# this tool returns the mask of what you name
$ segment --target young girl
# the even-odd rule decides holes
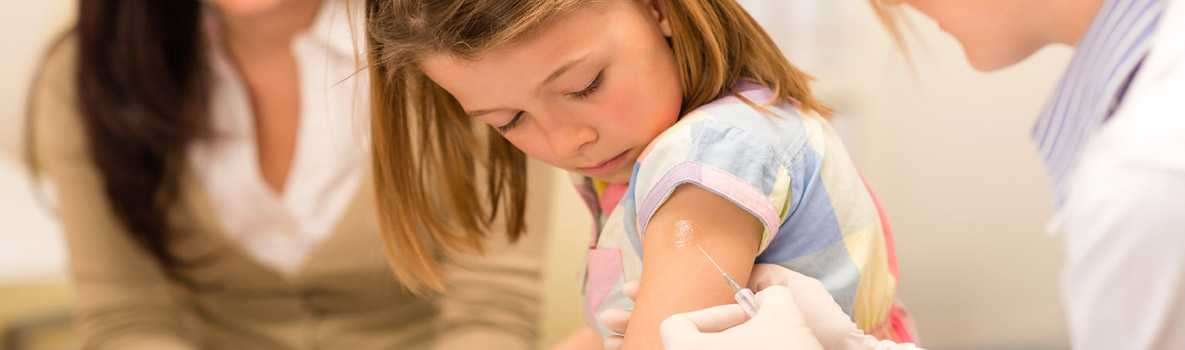
[[[495,223],[505,225],[515,238],[522,229],[524,153],[577,174],[579,187],[597,219],[597,231],[590,243],[584,285],[585,319],[604,336],[609,332],[591,316],[610,308],[634,308],[623,346],[628,349],[659,349],[658,324],[670,314],[732,302],[732,291],[706,259],[701,249],[743,285],[755,263],[776,263],[821,280],[863,330],[885,338],[909,340],[900,308],[895,307],[896,269],[889,232],[875,200],[823,116],[828,112],[811,94],[806,75],[789,64],[758,25],[732,0],[453,0],[369,0],[367,4],[372,92],[374,171],[387,248],[398,277],[417,291],[442,289],[440,271],[428,257],[436,251],[481,250],[477,240]],[[635,305],[621,293],[624,282],[641,280]]]

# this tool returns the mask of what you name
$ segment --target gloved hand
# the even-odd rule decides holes
[[[723,305],[686,313],[672,315],[661,324],[660,331],[664,346],[669,350],[746,349],[746,350],[779,349],[823,350],[822,346],[812,333],[796,304],[790,289],[783,286],[773,286],[757,293],[758,312],[750,319],[738,304]]]
[[[761,295],[758,315],[749,323],[738,305],[725,305],[689,313],[671,316],[664,322],[661,330],[664,342],[670,350],[697,349],[709,349],[717,346],[736,345],[755,346],[762,348],[760,344],[749,344],[759,338],[767,347],[780,349],[801,347],[846,350],[902,350],[919,349],[912,344],[898,344],[888,341],[879,341],[861,332],[834,300],[819,281],[777,265],[759,264],[754,267],[748,287]],[[598,315],[599,320],[615,333],[622,334],[628,325],[629,312],[624,310],[608,310]],[[815,339],[813,343],[804,341],[796,329],[804,323]],[[607,338],[605,345],[606,350],[620,349],[622,337]],[[626,295],[632,298],[636,295],[637,283],[630,283],[625,286]],[[781,295],[781,300],[788,303],[762,301]],[[686,325],[690,321],[698,331],[689,332]],[[720,332],[713,334],[706,334],[702,332]]]
[[[598,321],[609,329],[614,334],[605,339],[603,345],[605,350],[620,350],[623,344],[623,336],[626,331],[631,313],[631,311],[616,309],[609,309],[597,315]],[[639,286],[638,281],[626,282],[621,292],[631,300],[636,300],[636,296]]]
[[[762,290],[776,286],[786,286],[794,296],[794,301],[801,312],[808,326],[825,349],[846,350],[909,350],[920,349],[912,344],[897,344],[890,341],[880,341],[863,333],[842,310],[820,281],[775,264],[757,264],[752,271],[748,287],[753,290]]]

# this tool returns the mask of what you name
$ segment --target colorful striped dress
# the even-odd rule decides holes
[[[583,290],[586,323],[608,337],[608,330],[595,320],[595,315],[607,309],[633,309],[632,302],[620,292],[625,282],[640,279],[642,266],[642,235],[650,219],[678,185],[694,185],[715,193],[755,216],[764,228],[757,263],[774,263],[820,280],[861,329],[884,340],[913,341],[904,310],[895,302],[898,274],[890,231],[878,201],[853,164],[836,133],[821,116],[801,112],[790,103],[769,103],[773,93],[760,85],[742,84],[737,90],[748,102],[732,94],[692,111],[650,143],[636,163],[628,186],[607,186],[582,176],[573,177],[580,192],[596,219],[597,228],[589,247]]]

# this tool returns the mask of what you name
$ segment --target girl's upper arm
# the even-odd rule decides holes
[[[791,181],[804,167],[793,167],[792,162],[806,144],[805,130],[791,114],[777,120],[732,97],[716,104],[690,113],[654,140],[639,159],[624,206],[627,221],[632,221],[635,231],[631,244],[641,245],[642,271],[635,307],[628,326],[624,348],[630,350],[662,348],[658,330],[660,323],[673,314],[734,302],[732,290],[699,249],[703,248],[716,262],[742,285],[747,284],[751,269],[758,255],[772,243],[793,203],[795,181]]]
[[[663,349],[658,329],[664,319],[674,314],[733,302],[733,291],[700,251],[701,247],[713,257],[716,262],[742,285],[747,283],[762,238],[763,226],[753,215],[711,191],[692,185],[683,185],[678,187],[652,217],[642,239],[645,256],[636,304],[626,333],[624,349],[630,350],[649,349]]]

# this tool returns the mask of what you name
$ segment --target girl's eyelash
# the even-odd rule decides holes
[[[521,120],[523,118],[524,112],[520,111],[508,122],[501,126],[496,127],[497,130],[502,133],[506,133],[513,129]]]
[[[601,85],[603,78],[604,71],[600,71],[597,75],[593,81],[583,90],[571,93],[570,95],[578,99],[582,99],[586,98],[590,96],[598,90]]]
[[[598,73],[592,82],[585,88],[583,90],[568,94],[578,99],[583,99],[588,97],[595,93],[599,88],[601,86],[604,72],[603,71]],[[507,133],[517,126],[521,121],[524,115],[524,112],[520,111],[508,122],[501,126],[496,127],[497,130],[502,133]]]

